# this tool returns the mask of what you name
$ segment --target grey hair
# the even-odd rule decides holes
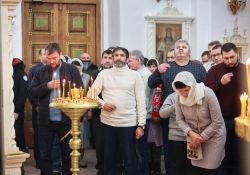
[[[174,49],[178,44],[183,43],[187,45],[190,51],[190,46],[188,42],[187,41],[183,39],[180,39],[176,41],[174,45]]]
[[[130,55],[132,55],[136,57],[136,59],[140,59],[141,65],[145,64],[144,63],[144,57],[141,51],[139,50],[132,50],[134,51],[130,51],[129,54]]]
[[[221,45],[221,43],[217,40],[213,40],[215,41],[211,41],[208,45],[208,47],[211,46],[217,45]]]

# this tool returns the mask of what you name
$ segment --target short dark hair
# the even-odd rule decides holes
[[[157,61],[154,59],[150,59],[147,64],[147,66],[149,66],[153,65],[158,66]]]
[[[106,50],[111,50],[111,51],[115,49],[117,47],[112,46],[110,47]]]
[[[228,52],[232,50],[236,53],[238,53],[238,50],[235,44],[233,43],[225,43],[221,48],[221,55],[223,51],[226,52]]]
[[[71,64],[71,65],[80,66],[81,66],[79,62],[77,61],[73,61]]]
[[[175,81],[177,82],[174,82],[174,85],[176,89],[179,89],[187,87],[188,86],[183,83],[179,81]]]
[[[173,50],[175,49],[171,49],[171,50],[168,51],[170,52],[175,51]]]
[[[207,50],[203,52],[201,56],[202,57],[206,55],[207,55],[209,59],[210,57],[209,50],[208,52]]]
[[[112,50],[108,50],[110,49],[103,51],[102,56],[103,58],[104,54],[105,54],[109,55],[113,53]]]
[[[144,57],[144,66],[147,66],[148,60],[149,59]]]
[[[51,43],[49,44],[45,47],[45,51],[49,53],[47,54],[53,54],[51,53],[58,52],[60,54],[61,53],[61,49],[59,45],[60,44],[55,43]]]
[[[217,40],[213,41],[212,41],[207,45],[210,46],[219,45],[220,44],[221,46],[221,43]]]
[[[46,48],[41,48],[43,49],[40,49],[38,53],[39,53],[40,56],[42,54],[42,50]]]
[[[122,50],[125,54],[127,59],[128,57],[129,59],[129,53],[127,49],[122,47],[116,47],[115,49],[114,47],[113,54],[114,57],[114,53],[119,50]]]
[[[216,45],[211,49],[213,50],[221,48],[223,46],[220,44]]]

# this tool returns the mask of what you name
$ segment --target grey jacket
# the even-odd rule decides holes
[[[175,104],[175,98],[176,94],[175,92],[171,94],[165,99],[165,100],[159,112],[161,118],[168,118],[169,116],[169,135],[168,139],[170,140],[179,141],[186,141],[186,137],[184,133],[178,125],[176,121]]]

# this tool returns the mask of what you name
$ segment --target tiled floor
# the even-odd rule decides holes
[[[96,175],[97,171],[95,168],[96,160],[95,153],[95,149],[86,149],[84,153],[85,153],[84,158],[84,162],[89,166],[86,168],[82,168],[79,174],[80,175]],[[33,155],[33,149],[29,149],[30,157],[28,158],[24,164],[25,175],[39,175],[41,171],[35,168],[35,163]],[[164,172],[163,163],[163,155],[162,158],[162,163],[161,161],[162,172]]]

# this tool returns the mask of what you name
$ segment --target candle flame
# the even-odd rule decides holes
[[[63,83],[65,83],[65,79],[63,79]]]
[[[250,63],[250,57],[249,57],[246,62],[246,65],[249,65]]]
[[[91,80],[93,80],[93,77],[91,77]]]
[[[248,98],[248,96],[245,91],[244,94],[241,95],[240,100],[247,100]]]

